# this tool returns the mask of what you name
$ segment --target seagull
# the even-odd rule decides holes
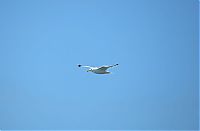
[[[84,66],[79,64],[78,67],[83,67],[88,68],[90,69],[86,71],[88,72],[92,72],[96,74],[109,74],[112,72],[108,72],[107,69],[118,65],[120,64],[116,64],[108,66],[92,67],[93,66]]]

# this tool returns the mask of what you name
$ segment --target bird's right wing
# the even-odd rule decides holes
[[[115,65],[106,66],[102,66],[97,69],[104,70],[104,71],[107,70],[109,68],[119,65],[120,64],[113,64]]]

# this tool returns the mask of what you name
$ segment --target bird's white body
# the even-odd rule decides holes
[[[119,64],[115,64],[115,65],[108,66],[104,66],[96,67],[86,66],[78,65],[78,67],[85,67],[90,69],[86,71],[88,72],[92,72],[96,74],[109,74],[111,73],[107,71],[107,69],[118,65]]]

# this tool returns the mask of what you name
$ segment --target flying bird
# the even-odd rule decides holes
[[[79,64],[78,67],[81,67],[90,68],[86,71],[88,72],[92,72],[96,74],[109,74],[112,72],[108,72],[107,69],[118,65],[120,64],[116,64],[108,66],[92,67],[93,66],[84,66]]]

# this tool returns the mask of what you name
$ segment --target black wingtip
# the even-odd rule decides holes
[[[118,65],[120,64],[116,64],[114,65]]]
[[[79,67],[81,67],[80,63],[78,66]]]

